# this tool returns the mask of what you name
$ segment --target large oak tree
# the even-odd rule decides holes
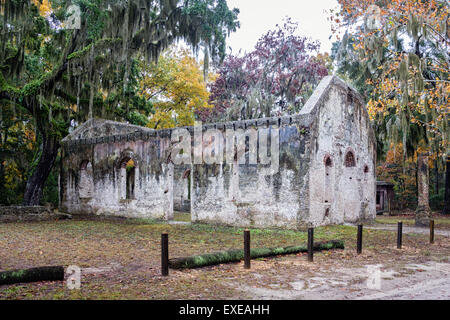
[[[230,10],[225,0],[62,0],[36,1],[24,0],[2,1],[0,6],[0,99],[2,107],[8,105],[32,117],[41,140],[40,153],[35,166],[28,179],[24,199],[26,206],[39,204],[43,187],[57,157],[61,138],[67,134],[71,119],[82,121],[95,116],[128,120],[137,113],[145,114],[150,108],[144,98],[138,96],[139,84],[136,78],[137,58],[143,58],[149,62],[157,59],[161,52],[173,43],[183,40],[196,50],[206,52],[205,64],[217,63],[225,56],[225,38],[238,27],[237,16],[238,10]],[[68,10],[71,5],[76,5],[81,15],[79,25],[68,24],[69,19],[77,19],[77,10]]]

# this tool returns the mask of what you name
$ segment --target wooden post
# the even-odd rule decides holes
[[[433,244],[434,242],[434,220],[430,220],[430,243]]]
[[[397,248],[400,249],[402,248],[402,222],[398,222],[398,226],[397,243]]]
[[[308,228],[308,260],[309,262],[313,262],[313,256],[314,238],[314,228]]]
[[[357,254],[361,254],[362,252],[362,243],[363,225],[361,224],[358,225],[357,238]]]
[[[246,269],[250,269],[251,265],[250,260],[251,260],[250,249],[250,232],[249,230],[245,230],[244,233],[244,268]]]
[[[161,270],[162,276],[168,276],[169,274],[169,260],[168,241],[168,234],[166,233],[162,233],[161,236]]]

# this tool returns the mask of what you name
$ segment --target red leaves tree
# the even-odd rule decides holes
[[[210,103],[214,105],[213,110],[207,110],[197,113],[202,121],[212,121],[248,119],[295,113],[299,111],[322,77],[327,75],[328,71],[322,60],[316,57],[320,47],[320,43],[295,34],[298,29],[298,24],[287,19],[282,27],[278,26],[260,38],[253,51],[241,57],[231,55],[226,58],[218,73],[218,77],[211,87]]]

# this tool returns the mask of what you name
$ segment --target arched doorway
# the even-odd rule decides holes
[[[358,170],[356,153],[350,148],[348,148],[345,154],[342,165],[343,165],[343,173],[340,179],[340,185],[339,189],[340,197],[342,197],[343,202],[341,207],[344,213],[344,222],[355,222],[360,219],[362,198],[363,195],[360,189],[361,179],[361,169]]]
[[[93,196],[94,191],[93,170],[91,162],[87,160],[85,160],[81,162],[80,167],[79,177],[78,190],[79,198],[83,200],[84,199],[91,199]]]
[[[173,196],[174,220],[181,222],[191,222],[191,166],[187,165],[175,165],[174,168],[174,175]]]
[[[134,160],[130,157],[126,157],[121,160],[120,165],[120,200],[135,200],[135,190],[136,168],[136,164]]]

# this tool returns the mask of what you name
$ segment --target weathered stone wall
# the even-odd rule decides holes
[[[216,138],[228,150],[229,131],[245,140],[245,163],[239,162],[237,153],[231,158],[198,164],[174,164],[171,154],[175,142],[171,138],[173,130],[155,130],[103,120],[89,120],[63,140],[63,154],[60,181],[60,209],[70,213],[87,213],[163,219],[172,219],[174,208],[185,211],[190,208],[192,221],[251,227],[275,227],[295,229],[301,226],[349,222],[373,218],[375,214],[375,141],[363,100],[356,92],[336,77],[326,77],[321,83],[299,115],[203,125],[199,130],[203,133],[203,141],[191,140],[191,157],[195,160],[195,149],[199,142],[206,150]],[[261,161],[261,154],[271,157],[275,153],[271,148],[276,141],[279,145],[276,172],[269,172],[268,165]],[[252,156],[251,145],[256,146],[257,162],[248,162]],[[354,157],[354,166],[345,166],[348,152]],[[124,165],[131,158],[135,165],[134,171],[128,171]],[[205,136],[214,128],[219,134],[213,138]],[[192,138],[197,128],[187,127],[186,131]],[[269,141],[266,149],[261,149],[263,136]],[[134,182],[131,194],[128,186],[131,178]]]
[[[0,216],[9,215],[37,215],[45,213],[51,213],[51,208],[43,206],[0,206]]]
[[[309,117],[292,116],[288,117],[243,121],[218,127],[223,133],[227,129],[241,129],[247,132],[253,128],[257,129],[258,135],[258,148],[261,131],[266,130],[270,136],[272,130],[278,130],[279,142],[279,169],[273,174],[268,174],[268,166],[260,163],[250,165],[247,152],[246,164],[230,163],[204,165],[194,165],[192,183],[192,204],[191,221],[213,223],[247,227],[275,227],[295,229],[307,220],[309,199],[308,193],[309,141]],[[271,145],[266,147],[271,150]]]
[[[69,219],[71,215],[56,213],[49,207],[43,206],[0,206],[0,223],[9,222],[31,222],[51,220],[64,219]]]
[[[375,169],[376,151],[375,140],[368,115],[365,109],[363,99],[353,90],[337,77],[330,77],[321,83],[319,87],[302,110],[301,114],[312,114],[315,119],[312,129],[310,180],[310,209],[311,215],[310,222],[315,225],[351,222],[375,218],[376,212],[375,204],[376,186]],[[356,166],[346,166],[345,157],[349,152],[353,154]]]
[[[86,138],[64,141],[63,148],[63,156],[60,180],[61,200],[61,210],[71,213],[87,213],[133,217],[142,217],[164,219],[171,219],[173,212],[173,165],[166,161],[170,144],[170,131],[164,130],[157,131],[139,127],[130,126],[136,128],[134,132],[96,138]],[[134,187],[134,196],[128,200],[126,196],[126,170],[122,164],[131,158],[135,162]],[[82,169],[82,164],[87,160],[92,168],[92,175],[85,174]],[[103,125],[105,121],[92,121],[91,125],[98,131]],[[89,193],[81,192],[86,184],[93,186]],[[106,122],[110,127],[115,123]],[[82,181],[87,178],[91,181]],[[128,131],[130,127],[125,127]],[[116,129],[116,133],[121,131]]]

